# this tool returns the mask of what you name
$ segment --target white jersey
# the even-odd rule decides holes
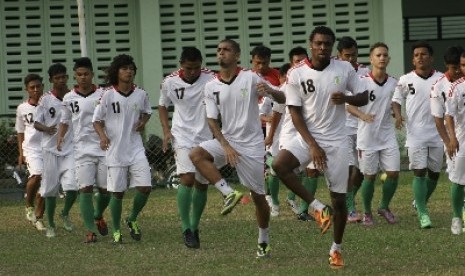
[[[259,105],[258,103],[259,109],[259,115],[271,116],[272,115],[273,101],[271,98],[267,97],[259,97]],[[266,134],[268,135],[271,125],[271,123],[270,122],[266,122]]]
[[[273,142],[270,148],[270,151],[272,155],[273,156],[277,155],[278,151],[279,151],[280,137],[286,111],[286,105],[284,104],[280,104],[276,102],[273,103],[272,111],[281,114],[280,120],[275,130],[275,132],[273,138]],[[281,92],[282,91],[286,88],[284,83],[280,88]]]
[[[75,159],[79,159],[82,157],[87,156],[92,157],[105,156],[105,152],[100,147],[100,140],[98,135],[93,126],[92,119],[95,109],[98,104],[103,93],[103,89],[101,88],[94,87],[94,89],[90,94],[86,95],[80,94],[76,87],[65,95],[63,99],[61,122],[69,126],[72,124],[74,132],[73,134],[74,154]]]
[[[159,101],[159,106],[169,107],[173,102],[174,108],[174,112],[172,122],[171,132],[173,136],[173,146],[176,148],[191,148],[213,137],[207,122],[204,100],[204,87],[207,82],[214,78],[214,74],[209,69],[202,69],[200,76],[192,83],[186,82],[183,78],[183,70],[180,69],[165,78],[162,84]]]
[[[391,110],[392,97],[397,84],[397,80],[391,76],[387,76],[386,80],[382,84],[375,81],[370,73],[360,79],[364,88],[369,91],[369,101],[367,105],[359,107],[360,111],[366,114],[374,114],[374,121],[370,123],[363,121],[359,119],[358,123],[357,140],[357,149],[362,150],[368,150],[375,151],[392,148],[398,148],[393,120],[392,121]]]
[[[448,73],[445,73],[442,77],[438,79],[436,83],[433,85],[430,96],[430,102],[431,114],[435,117],[440,118],[444,118],[445,108],[445,103],[447,98],[447,94],[451,88],[452,82],[450,81],[450,77]]]
[[[92,121],[103,121],[106,134],[110,141],[109,149],[106,152],[107,162],[108,166],[115,167],[123,167],[132,165],[141,160],[145,159],[145,151],[140,132],[135,132],[135,127],[142,114],[151,114],[151,108],[147,92],[138,87],[134,86],[127,95],[118,91],[116,87],[110,87],[105,90],[99,104],[96,108]]]
[[[358,119],[357,117],[353,115],[348,112],[346,112],[346,121],[347,131],[349,135],[351,134],[355,134],[357,133]],[[366,75],[370,72],[369,68],[361,64],[358,64],[356,71],[356,73],[358,76],[362,76]]]
[[[16,132],[24,134],[24,140],[22,144],[23,155],[26,156],[31,153],[40,154],[42,150],[41,149],[41,145],[42,133],[34,128],[34,122],[36,118],[37,105],[30,104],[29,101],[25,101],[17,107],[15,128]]]
[[[452,84],[451,88],[447,94],[446,106],[446,110],[445,114],[454,117],[455,129],[456,137],[458,141],[459,145],[465,145],[465,83],[465,76],[456,81]],[[461,150],[458,152],[463,154],[462,157],[465,157],[465,151]]]
[[[55,126],[58,130],[58,126],[61,120],[63,100],[57,97],[53,90],[46,93],[40,98],[37,110],[37,117],[36,121],[48,127]],[[61,151],[57,151],[57,132],[53,135],[43,132],[42,137],[42,150],[47,151],[55,155],[59,156],[63,156],[67,155],[71,153],[73,149],[72,143],[73,131],[72,125],[70,125],[68,131],[65,135]]]
[[[322,71],[314,70],[310,60],[306,59],[288,71],[286,91],[286,105],[291,106],[302,106],[302,114],[308,129],[311,134],[318,143],[329,145],[339,146],[346,137],[346,116],[345,105],[334,105],[331,101],[331,95],[336,92],[354,91],[352,93],[358,93],[359,82],[359,78],[356,74],[355,70],[349,62],[331,59],[329,65]]]
[[[262,82],[267,82],[256,73],[246,69],[238,68],[235,77],[228,83],[222,81],[218,76],[205,85],[205,98],[207,118],[218,119],[221,113],[222,133],[227,140],[242,148],[241,151],[253,154],[264,152],[265,149],[264,144],[263,134],[259,117],[258,100],[259,95],[257,93],[256,84]]]
[[[407,131],[406,142],[406,147],[419,147],[421,146],[434,147],[443,145],[442,141],[437,131],[433,116],[431,116],[430,97],[431,89],[436,82],[443,74],[433,70],[427,79],[417,75],[414,71],[400,77],[399,81],[394,94],[392,101],[402,105],[405,99],[406,103],[407,122],[406,127]]]

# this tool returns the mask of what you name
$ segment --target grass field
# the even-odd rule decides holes
[[[61,228],[57,229],[57,238],[49,239],[34,229],[25,219],[23,202],[7,200],[0,201],[0,275],[202,275],[323,275],[337,273],[357,275],[389,274],[400,275],[428,274],[439,275],[465,275],[465,235],[453,236],[450,231],[450,220],[449,185],[446,177],[442,176],[441,182],[431,200],[429,207],[434,228],[420,231],[415,213],[411,205],[412,195],[410,182],[411,173],[403,173],[400,185],[390,208],[401,222],[396,225],[388,225],[381,217],[376,217],[376,226],[367,229],[360,225],[348,225],[343,246],[346,267],[335,272],[328,267],[328,253],[332,240],[332,231],[321,237],[315,223],[298,221],[284,203],[286,189],[281,188],[281,215],[271,221],[272,258],[258,260],[254,257],[257,240],[257,229],[254,218],[253,203],[242,204],[226,217],[219,216],[221,197],[214,189],[210,189],[208,203],[201,224],[201,250],[186,249],[182,242],[175,200],[176,190],[164,189],[154,189],[150,200],[139,219],[143,234],[142,241],[136,242],[130,238],[128,231],[124,228],[124,245],[112,245],[110,236],[102,237],[94,244],[82,244],[85,233],[78,212],[78,205],[74,206],[71,215],[77,228],[70,233]],[[328,190],[321,179],[317,197],[328,203]],[[126,199],[123,213],[129,212],[131,202]],[[379,201],[381,189],[377,184],[375,202]],[[61,209],[63,203],[60,199],[57,211]],[[133,198],[130,192],[125,198]],[[361,202],[358,194],[356,202]]]

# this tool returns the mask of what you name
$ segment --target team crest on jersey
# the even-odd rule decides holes
[[[335,76],[334,80],[334,84],[337,85],[341,84],[340,83],[340,77],[339,76]]]
[[[241,91],[242,98],[243,96],[244,98],[248,96],[248,92],[249,93],[247,88],[242,88]]]
[[[134,109],[132,110],[138,110],[138,106],[137,103],[135,103],[132,108]]]

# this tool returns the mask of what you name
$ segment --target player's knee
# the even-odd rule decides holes
[[[137,190],[141,193],[145,195],[149,195],[151,192],[151,186],[146,186],[142,187],[137,187]]]
[[[205,159],[205,150],[200,147],[196,147],[190,151],[189,156],[189,157],[194,165],[198,164],[201,160]]]

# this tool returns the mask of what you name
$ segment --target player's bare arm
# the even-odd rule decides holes
[[[265,139],[265,146],[272,145],[274,138],[275,133],[281,119],[282,115],[281,113],[274,111],[271,117],[272,117],[271,123],[270,130],[268,134]]]
[[[456,154],[459,150],[459,142],[458,142],[455,130],[455,126],[454,117],[449,115],[446,115],[445,117],[447,130],[449,134],[449,147],[447,147],[447,151],[450,159],[451,158],[456,155]]]
[[[282,104],[285,103],[286,98],[285,97],[284,93],[282,91],[274,89],[268,85],[264,82],[261,82],[257,84],[257,92],[258,90],[260,96],[269,96],[278,103]]]
[[[309,146],[310,153],[312,157],[312,160],[316,166],[317,170],[324,170],[327,165],[327,159],[326,154],[313,137],[309,131],[307,127],[304,119],[302,115],[301,106],[288,106],[291,115],[292,121],[296,129],[304,140]]]
[[[404,125],[404,119],[401,114],[401,106],[400,104],[396,102],[392,102],[392,108],[394,115],[395,121],[395,125],[397,129],[401,129]]]
[[[68,124],[60,123],[58,128],[57,143],[57,150],[60,151],[61,151],[63,142],[64,142],[64,137],[67,132],[69,127]]]
[[[347,111],[352,115],[356,117],[365,122],[370,123],[374,121],[375,115],[376,114],[367,114],[359,110],[358,107],[350,105],[347,105],[346,108]]]
[[[364,92],[353,95],[345,95],[344,93],[340,92],[336,92],[331,95],[331,99],[333,104],[338,105],[347,103],[354,106],[363,106],[367,104],[368,102],[368,91],[364,91]]]
[[[158,107],[159,117],[160,122],[162,127],[164,137],[163,139],[163,143],[162,148],[163,152],[166,152],[168,148],[168,145],[171,141],[173,137],[169,126],[168,113],[167,107],[159,105]]]
[[[447,148],[449,147],[450,139],[448,133],[444,124],[444,118],[436,117],[434,115],[434,117],[436,128],[438,132],[446,147]]]
[[[24,133],[17,133],[18,151],[19,155],[18,156],[18,168],[21,168],[23,164],[25,159],[24,158],[22,145],[24,141]]]
[[[143,113],[141,113],[140,117],[135,126],[135,131],[140,132],[144,130],[146,124],[150,118],[151,116],[151,114]]]
[[[100,139],[100,148],[103,150],[108,150],[108,149],[110,145],[110,141],[105,132],[104,127],[104,121],[95,121],[93,124],[94,128],[96,131]]]
[[[208,123],[213,135],[220,143],[224,150],[226,154],[226,161],[233,167],[235,167],[239,161],[239,157],[240,155],[229,143],[225,138],[222,133],[218,124],[218,122],[216,119],[208,118],[207,117]]]
[[[39,131],[44,132],[50,135],[54,135],[57,131],[56,125],[53,125],[49,127],[43,124],[36,121],[35,123],[34,121],[34,128],[38,130]]]

